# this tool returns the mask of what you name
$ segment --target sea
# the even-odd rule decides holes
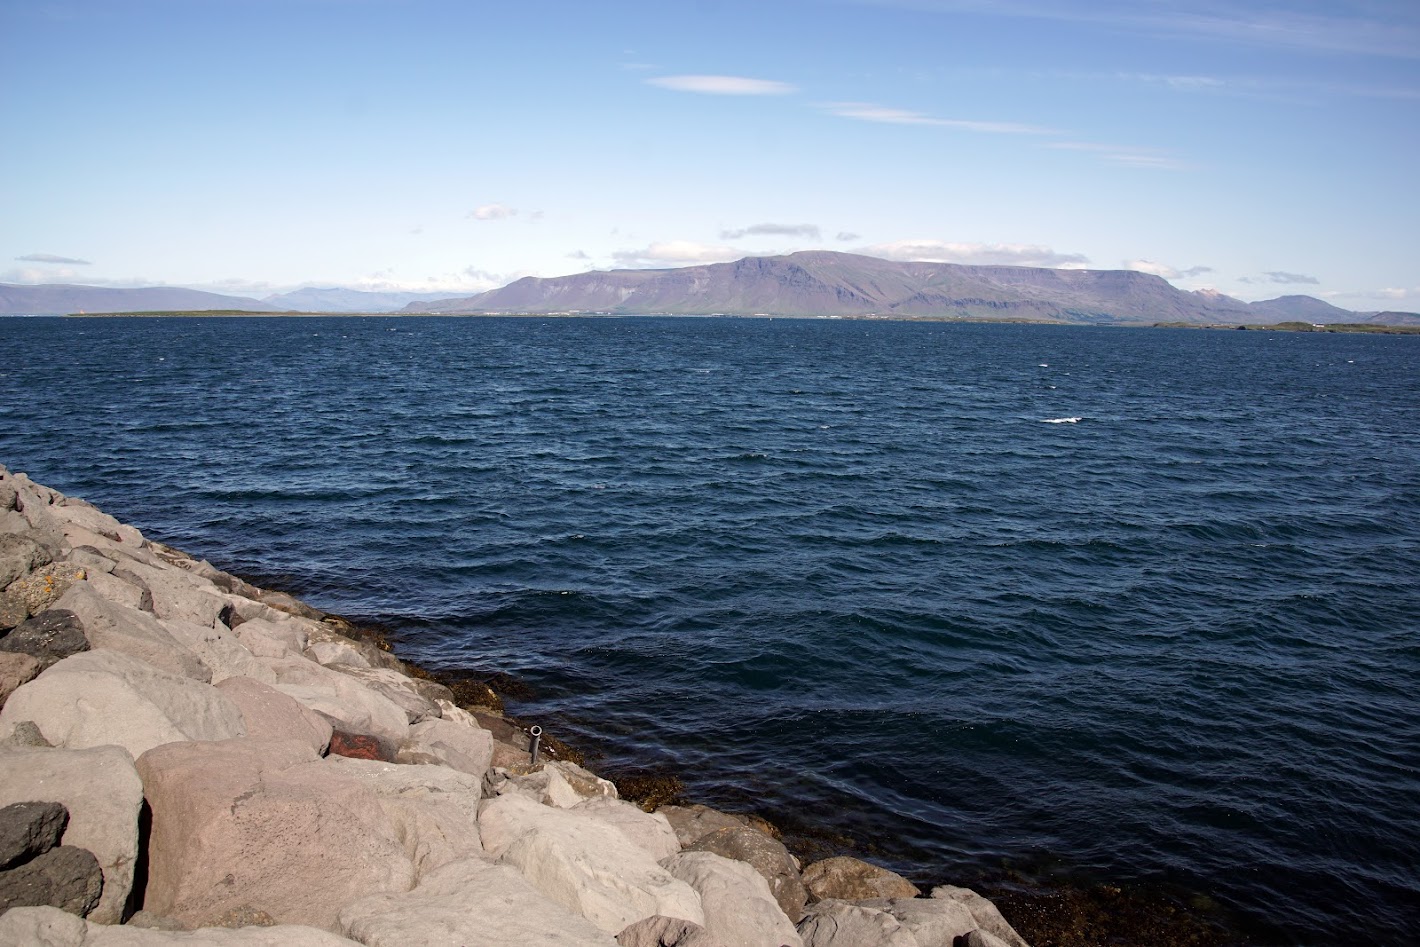
[[[763,814],[797,836],[869,858],[925,883],[1005,877],[1049,884],[1104,883],[1177,892],[1181,904],[1212,906],[1254,944],[1414,943],[1420,928],[1420,336],[912,322],[704,318],[266,318],[13,318],[0,320],[0,461],[219,566],[388,628],[401,654],[429,667],[509,676],[509,711],[594,754],[599,769],[678,775],[692,800]]]

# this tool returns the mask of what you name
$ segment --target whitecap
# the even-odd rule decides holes
[[[1078,417],[1069,417],[1046,419],[1041,419],[1042,423],[1055,424],[1071,424],[1080,422],[1084,418],[1076,416]]]

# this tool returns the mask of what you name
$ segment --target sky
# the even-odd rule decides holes
[[[1144,270],[1186,289],[1214,289],[1248,300],[1305,292],[1351,310],[1420,309],[1420,3],[1415,0],[753,0],[518,2],[474,0],[0,0],[0,282],[184,286],[260,297],[309,285],[472,294],[528,275],[555,276],[595,269],[679,266],[815,248],[895,259]]]

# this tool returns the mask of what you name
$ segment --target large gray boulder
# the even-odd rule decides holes
[[[410,889],[415,872],[392,823],[370,788],[319,763],[307,742],[248,739],[174,743],[152,749],[139,758],[137,766],[152,813],[146,910],[195,926],[218,923],[226,913],[242,907],[265,912],[279,922],[333,929],[339,908],[358,897]]]
[[[685,851],[706,851],[748,863],[764,877],[784,913],[794,922],[802,915],[808,896],[793,858],[782,843],[755,829],[740,827],[718,829],[700,837],[694,844],[686,847]]]
[[[62,804],[70,814],[62,842],[94,853],[104,877],[102,897],[89,918],[104,924],[119,924],[133,884],[134,869],[139,849],[139,819],[144,790],[129,753],[118,746],[103,746],[90,749],[0,748],[0,806],[41,799]]]
[[[361,667],[345,664],[333,664],[330,669],[354,678],[369,689],[383,696],[404,710],[410,724],[441,717],[440,707],[434,702],[417,692],[413,679],[397,671],[386,668]]]
[[[575,808],[574,812],[614,826],[658,862],[680,852],[680,846],[675,834],[665,817],[659,813],[648,813],[632,803],[608,797],[595,797],[583,800]]]
[[[408,737],[399,750],[398,761],[415,763],[434,762],[470,774],[481,780],[489,769],[493,750],[492,736],[488,731],[441,719],[436,717],[411,725]]]
[[[913,898],[859,900],[858,905],[889,913],[914,935],[920,947],[953,947],[957,939],[980,926],[965,905],[950,899]]]
[[[245,603],[268,612],[274,617],[248,617],[239,622],[234,616],[234,632],[240,643],[258,658],[285,658],[300,657],[307,646],[308,633],[302,625],[286,616],[257,603]],[[228,596],[228,603],[247,601],[234,596]],[[243,607],[234,606],[236,617],[242,617]]]
[[[605,932],[613,935],[641,918],[659,914],[703,924],[704,918],[699,896],[686,884],[672,876],[617,828],[569,811],[545,806],[518,793],[510,793],[485,802],[479,818],[484,848],[502,862],[515,868],[549,898],[582,915]]]
[[[174,741],[227,739],[245,734],[240,711],[223,693],[210,685],[160,671],[138,658],[106,649],[73,654],[13,693],[0,711],[0,734],[7,733],[17,721],[33,721],[50,744],[73,749],[116,744],[136,756],[153,747]]]
[[[836,899],[854,901],[877,898],[916,898],[922,892],[900,875],[879,866],[848,856],[834,856],[809,865],[802,871],[802,880],[813,900]]]
[[[682,852],[664,859],[661,863],[673,876],[689,884],[700,895],[705,917],[704,927],[711,936],[726,947],[803,947],[793,924],[780,908],[764,878],[748,864],[707,852]]]
[[[333,730],[329,720],[265,683],[248,677],[233,677],[221,681],[214,686],[237,707],[242,716],[247,736],[262,739],[297,739],[308,743],[316,754],[323,755],[328,748]]]
[[[683,848],[690,846],[709,833],[721,829],[754,828],[751,818],[745,816],[723,812],[701,804],[693,804],[685,806],[660,806],[657,811],[665,815],[676,834]]]
[[[549,899],[513,869],[477,858],[467,858],[447,864],[425,877],[416,888],[406,893],[378,895],[359,899],[340,911],[339,929],[369,947],[404,947],[415,944],[431,947],[512,947],[516,945],[557,945],[561,947],[613,947],[617,942],[584,918]]]
[[[17,533],[0,533],[0,589],[7,587],[10,583],[31,571],[52,561],[50,552],[28,535]]]
[[[211,671],[211,681],[214,685],[230,678],[243,677],[261,681],[268,684],[276,684],[275,673],[258,661],[240,641],[234,632],[219,621],[212,627],[181,619],[162,619],[158,622],[178,641],[198,656]]]
[[[930,898],[954,901],[966,907],[975,920],[978,927],[1003,941],[1010,947],[1030,947],[1027,943],[1004,918],[992,902],[971,889],[948,885],[933,888]]]
[[[39,947],[355,947],[354,941],[310,927],[292,925],[243,927],[238,929],[214,928],[177,932],[93,923],[50,907],[15,908],[0,917],[0,945],[35,945]]]
[[[887,912],[836,899],[828,899],[811,904],[797,927],[805,947],[921,947],[913,933]]]
[[[157,669],[207,683],[212,679],[211,671],[196,654],[180,642],[150,614],[115,604],[102,597],[85,581],[72,586],[56,603],[54,607],[70,611],[79,618],[91,647],[123,652],[148,663]]]
[[[39,660],[29,654],[0,651],[0,709],[2,709],[9,696],[21,686],[32,680],[39,674],[43,667]]]
[[[330,756],[318,764],[371,789],[389,818],[421,882],[431,872],[453,861],[483,853],[477,820],[481,794],[481,778],[443,766],[431,765],[402,765],[376,761]]]
[[[161,619],[180,620],[207,627],[215,626],[227,604],[221,593],[208,581],[176,567],[165,564],[159,568],[134,561],[126,564],[125,571],[151,593],[153,614]]]
[[[351,733],[372,735],[386,742],[392,751],[396,750],[409,735],[408,717],[403,709],[349,676],[334,671],[301,657],[259,659],[277,675],[276,689],[332,720],[337,729]]]
[[[974,929],[961,937],[956,943],[954,947],[1009,947],[1006,941],[986,931],[979,929]]]

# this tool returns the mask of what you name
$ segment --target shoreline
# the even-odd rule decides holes
[[[180,576],[185,583],[195,576],[226,593],[231,610],[215,614],[203,635],[215,634],[206,645],[230,635],[227,645],[244,643],[243,626],[251,622],[282,622],[282,617],[319,625],[309,629],[303,657],[322,667],[394,672],[405,678],[409,690],[427,700],[435,694],[444,718],[458,720],[473,730],[489,733],[490,754],[481,776],[486,794],[490,780],[534,782],[549,771],[546,763],[568,768],[561,780],[570,784],[579,780],[598,788],[594,795],[636,802],[642,810],[670,813],[683,820],[687,813],[714,813],[714,819],[735,821],[778,844],[783,834],[761,815],[721,812],[686,802],[684,787],[677,775],[665,773],[640,774],[608,783],[581,766],[585,757],[550,733],[542,736],[541,751],[545,766],[536,772],[523,760],[528,752],[527,729],[533,725],[508,714],[495,682],[501,684],[510,701],[516,702],[517,683],[496,671],[482,674],[456,669],[428,670],[398,659],[393,650],[399,633],[316,609],[284,592],[264,589],[142,535],[83,502],[31,484],[23,475],[10,475],[0,467],[0,494],[6,482],[18,487],[11,509],[0,510],[14,524],[14,507],[27,506],[32,513],[38,498],[47,499],[47,506],[61,511],[57,535],[51,522],[47,541],[62,553],[30,573],[47,570],[46,582],[60,574],[61,590],[42,608],[30,608],[30,612],[43,616],[51,607],[61,607],[75,585],[97,587],[97,597],[144,615],[155,616],[178,607],[177,600],[183,597],[169,588],[154,595],[161,585]],[[1003,872],[1003,882],[991,888],[1008,912],[1006,922],[1019,924],[1025,936],[1039,947],[1070,947],[1094,942],[1103,937],[1126,938],[1125,942],[1188,945],[1248,943],[1180,910],[1177,902],[1158,897],[1156,892],[1129,893],[1127,889],[1105,884],[1077,888],[1074,884],[1048,886]],[[356,725],[342,730],[329,712],[333,708],[315,701],[311,706],[332,722],[333,729],[345,743],[325,751],[325,759],[333,755],[401,766],[453,768],[427,745],[415,748],[403,761],[399,757],[409,746],[395,747],[388,732],[360,734]],[[815,853],[820,862],[849,862],[886,884],[906,885],[897,889],[899,896],[909,889],[922,893],[901,876],[852,857],[851,839],[838,837]],[[791,849],[778,848],[798,858],[795,867],[804,878],[812,867],[807,835],[790,833]],[[109,580],[126,581],[143,568],[162,571],[166,563],[168,576],[149,574],[137,598]],[[13,741],[17,714],[0,712],[0,735]],[[117,640],[111,637],[83,652],[92,655],[113,648]],[[59,745],[78,750],[69,744],[91,742],[93,736],[74,738],[71,729]],[[62,724],[51,721],[38,727],[46,742]],[[14,690],[17,694],[43,680],[49,667]],[[208,663],[233,660],[230,647],[220,656],[207,654]],[[285,690],[301,698],[309,684],[288,685]],[[260,912],[274,920],[283,920],[278,914],[259,907]],[[946,883],[931,886],[940,891],[961,880]],[[68,564],[72,572],[66,581],[61,564]],[[837,897],[815,898],[813,902],[845,900]],[[73,655],[53,663],[60,669]],[[928,902],[932,899],[908,897],[912,902]],[[165,662],[175,661],[172,653],[162,655]],[[27,489],[33,495],[27,503],[22,498]],[[238,621],[241,609],[249,613],[246,619]],[[106,572],[101,558],[113,563]],[[555,782],[558,777],[548,775],[544,783]],[[391,683],[387,677],[381,683],[387,690]],[[25,575],[7,584],[14,587]],[[132,758],[142,758],[144,753],[133,752]],[[195,634],[188,621],[187,635]],[[540,791],[546,796],[552,791],[544,787]],[[10,629],[0,628],[8,638]],[[323,665],[320,655],[331,663]],[[45,517],[34,514],[43,524]],[[72,574],[76,567],[83,575]]]

